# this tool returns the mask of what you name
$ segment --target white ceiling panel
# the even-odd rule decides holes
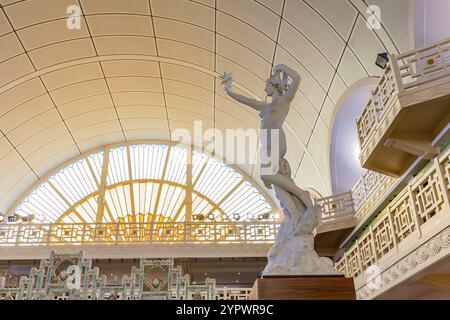
[[[150,37],[140,36],[104,36],[100,37],[95,37],[94,41],[98,54],[102,55],[123,54],[137,54],[156,55],[156,49],[155,45],[154,38]]]
[[[16,30],[24,27],[41,23],[52,20],[63,19],[67,17],[67,8],[74,4],[73,0],[31,0],[27,1],[23,1],[10,5],[5,5],[4,9],[10,20],[13,26]]]
[[[77,59],[95,56],[95,51],[91,39],[78,39],[69,41],[55,44],[40,48],[29,52],[29,56],[33,63],[36,68],[40,69],[65,62],[71,61]]]
[[[265,82],[273,66],[281,63],[292,67],[301,75],[302,81],[285,124],[288,143],[288,158],[296,175],[296,181],[325,195],[331,192],[328,150],[328,140],[336,103],[348,87],[369,76],[379,76],[383,71],[373,64],[377,53],[409,49],[409,0],[373,0],[384,11],[383,28],[375,31],[367,28],[365,20],[367,5],[363,0],[143,0],[80,0],[82,12],[81,29],[67,29],[68,7],[78,3],[71,0],[0,0],[0,116],[0,185],[8,185],[8,189],[0,188],[0,210],[6,211],[16,198],[40,176],[77,153],[124,140],[169,139],[177,128],[192,130],[194,121],[203,121],[204,128],[217,128],[225,132],[227,128],[260,129],[258,112],[229,99],[223,89],[217,76],[224,71],[233,72],[235,92],[265,99]],[[250,173],[259,174],[256,163],[241,166]]]
[[[62,19],[34,25],[18,31],[17,32],[26,50],[32,50],[52,44],[81,38],[89,38],[89,33],[84,20],[80,20],[81,29],[68,29],[66,26],[66,20]]]
[[[55,90],[59,88],[68,86],[72,84],[81,83],[85,81],[94,80],[104,78],[99,63],[88,63],[86,64],[76,65],[72,67],[65,68],[42,75],[41,77],[44,82],[46,88],[50,91]]]
[[[217,0],[217,7],[219,10],[224,12],[243,21],[259,30],[272,39],[276,40],[280,17],[265,7],[260,5],[256,1],[250,0]]]
[[[88,15],[91,14],[114,13],[144,14],[150,15],[150,11],[149,7],[148,0],[134,0],[130,1],[114,0],[80,0],[84,13]]]
[[[139,92],[126,92],[112,93],[113,100],[116,106],[137,106],[142,105],[146,106],[147,105],[164,106],[164,97],[162,93],[156,92]]]
[[[348,39],[355,19],[358,13],[348,0],[334,0],[330,1],[316,0],[304,0],[304,2],[312,7],[317,12],[340,34],[343,39]]]
[[[160,77],[159,67],[157,62],[152,61],[138,60],[131,60],[118,60],[104,61],[101,63],[106,77],[132,76],[137,76]]]
[[[93,37],[100,36],[124,35],[147,36],[154,36],[153,29],[152,20],[150,16],[140,15],[131,15],[106,14],[102,15],[87,16],[86,19],[91,33]]]
[[[0,128],[4,133],[8,133],[28,120],[54,108],[54,106],[49,96],[47,95],[42,95],[28,101],[13,109],[4,115],[0,117]]]
[[[158,92],[162,92],[162,86],[160,78],[148,77],[118,77],[114,78],[108,78],[107,80],[110,91],[114,93],[119,92],[145,91]]]
[[[140,106],[121,106],[117,107],[117,113],[121,119],[132,118],[144,117],[149,118],[151,117],[161,119],[166,117],[166,108],[161,106],[142,105]]]
[[[214,32],[208,29],[202,28],[191,24],[178,21],[171,20],[164,18],[156,18],[155,16],[154,21],[155,32],[157,37],[163,39],[168,39],[188,43],[192,45],[200,47],[210,51],[214,51]]]
[[[339,36],[337,32],[314,10],[303,1],[293,0],[286,0],[284,17],[288,22],[304,35],[304,36],[309,42],[313,43],[319,52],[331,63],[333,67],[336,67],[339,61],[340,56],[344,49],[345,43]]]
[[[161,71],[163,78],[167,79],[176,80],[180,81],[194,84],[211,91],[215,90],[214,89],[214,77],[203,72],[197,71],[186,67],[173,64],[165,63],[161,63]]]
[[[263,57],[265,59],[271,63],[274,52],[275,46],[275,41],[257,29],[229,15],[219,12],[217,13],[217,33],[233,40],[237,42]]]
[[[108,93],[108,88],[104,79],[97,79],[93,80],[90,80],[83,82],[70,85],[55,90],[51,92],[51,95],[56,104],[59,105],[67,103],[78,99],[82,97],[98,95]]]
[[[177,60],[191,63],[195,65],[205,67],[209,69],[214,69],[214,55],[213,53],[202,48],[197,47],[192,45],[181,43],[171,40],[162,39],[158,39],[157,42],[158,50],[158,54],[163,57],[170,58]]]
[[[20,42],[15,33],[10,33],[0,37],[0,46],[2,49],[0,52],[0,62],[2,62],[25,52]]]
[[[176,20],[183,21],[203,27],[207,29],[214,30],[214,19],[215,13],[214,9],[205,6],[192,1],[180,0],[150,0],[151,4],[152,16],[170,18]]]
[[[333,68],[325,58],[320,53],[320,51],[309,42],[306,37],[300,34],[291,26],[284,21],[281,26],[280,37],[279,44],[299,61],[302,63],[309,72],[313,73],[318,82],[321,84],[322,88],[327,88],[331,81],[333,74]]]
[[[65,104],[59,105],[58,108],[63,118],[69,118],[79,114],[81,114],[104,108],[113,108],[113,104],[111,96],[109,94],[103,94],[86,97],[81,98]]]
[[[20,78],[21,77],[31,73],[34,71],[33,65],[31,64],[30,60],[25,53],[18,56],[9,59],[5,61],[0,64],[0,87]]]
[[[6,17],[3,11],[4,10],[0,10],[0,35],[4,35],[5,34],[13,31],[13,30]]]
[[[25,82],[6,91],[0,95],[0,116],[4,114],[26,102],[36,97],[46,93],[45,89],[40,80],[36,78]]]

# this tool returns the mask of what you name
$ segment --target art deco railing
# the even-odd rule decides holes
[[[361,149],[360,159],[361,163],[365,163],[367,159],[400,110],[400,104],[398,103],[399,95],[407,94],[416,90],[420,87],[440,80],[450,75],[450,38],[434,45],[417,50],[411,51],[397,56],[391,55],[385,71],[378,85],[374,90],[363,112],[357,121],[357,128],[360,141]]]
[[[376,265],[381,271],[386,270],[417,247],[421,243],[425,242],[450,225],[450,150],[447,150],[442,156],[435,160],[421,173],[402,191],[394,199],[356,240],[354,244],[350,247],[336,264],[336,270],[343,273],[349,277],[354,277],[357,290],[367,285],[367,272],[371,266]]]
[[[353,200],[351,192],[348,192],[340,194],[322,198],[316,200],[316,204],[320,205],[322,209],[322,223],[331,222],[341,218],[352,217],[355,215]]]
[[[397,179],[371,170],[368,170],[363,173],[361,177],[350,191],[352,195],[355,211],[355,215],[359,221],[363,220],[374,207],[379,200],[383,198],[389,189]]]
[[[216,300],[249,300],[249,296],[252,289],[250,288],[231,288],[224,287],[220,288],[216,288]]]
[[[221,222],[207,221],[209,222],[176,222],[134,223],[61,223],[39,224],[32,223],[0,224],[0,246],[55,245],[72,245],[145,243],[149,244],[196,243],[270,243],[274,241],[280,221],[249,221],[237,222],[233,221]],[[353,217],[354,213],[351,192],[320,199],[315,202],[322,206],[322,224],[338,222],[340,218]]]
[[[75,245],[138,243],[157,244],[184,243],[259,243],[273,242],[279,225],[273,221],[250,222],[202,222],[124,223],[81,224],[76,223],[34,224],[6,224],[0,225],[0,246],[41,245]]]

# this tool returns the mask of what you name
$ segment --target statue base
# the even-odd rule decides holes
[[[346,278],[342,275],[305,275],[303,276],[266,276],[257,279],[251,291],[249,298],[251,300],[356,300],[356,296],[353,278]]]

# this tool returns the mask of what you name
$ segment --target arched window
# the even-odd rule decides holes
[[[32,191],[21,197],[10,213],[22,217],[34,217],[33,222],[56,223],[175,222],[186,221],[230,221],[273,220],[273,214],[276,209],[271,200],[244,172],[204,153],[172,143],[143,142],[112,145],[80,156],[50,173],[35,186]]]

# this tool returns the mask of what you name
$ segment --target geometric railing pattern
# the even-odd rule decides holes
[[[446,226],[440,221],[447,221],[449,217],[443,217],[450,213],[450,150],[447,150],[443,155],[434,161],[399,193],[371,224],[368,228],[359,235],[355,242],[335,265],[336,270],[356,279],[364,278],[366,272],[372,265],[376,265],[382,269],[387,269],[394,260],[392,254],[400,258],[405,244],[419,239],[423,240],[434,235],[435,231]],[[411,249],[404,251],[409,253]]]
[[[136,223],[126,222],[90,224],[86,223],[68,223],[36,224],[32,223],[22,224],[0,224],[0,246],[28,246],[37,245],[41,246],[64,245],[117,244],[170,244],[185,243],[189,244],[202,243],[270,243],[274,241],[279,225],[276,221],[246,221],[238,222],[234,221],[220,222],[213,221],[201,222],[170,222]]]
[[[91,267],[91,260],[85,258],[83,252],[72,254],[57,253],[53,251],[48,259],[41,260],[39,268],[32,267],[28,277],[22,275],[18,287],[5,287],[5,279],[0,277],[0,299],[19,300],[168,300],[172,299],[181,300],[216,300],[216,294],[215,280],[207,277],[204,284],[191,283],[188,273],[183,275],[180,266],[174,267],[174,259],[141,259],[139,267],[133,266],[130,273],[123,275],[121,284],[111,283],[105,275],[100,275],[99,267]],[[222,294],[223,299],[229,297]]]
[[[391,55],[385,71],[380,80],[378,85],[373,91],[369,100],[361,115],[357,121],[357,127],[361,148],[360,161],[364,164],[400,110],[400,104],[395,102],[399,100],[399,96],[426,86],[431,82],[438,81],[450,75],[450,38],[424,48],[413,50],[397,56]]]

